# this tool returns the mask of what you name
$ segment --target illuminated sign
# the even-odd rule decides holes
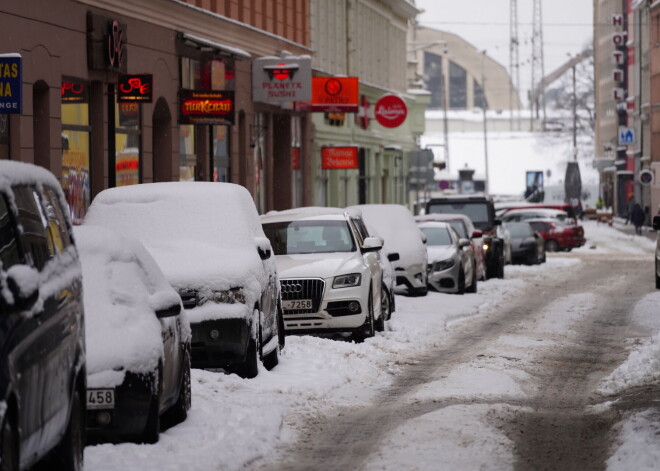
[[[200,124],[223,125],[233,125],[235,121],[234,116],[235,108],[234,91],[215,91],[193,90],[180,89],[179,92],[179,124]]]
[[[277,103],[299,101],[309,101],[311,97],[311,56],[290,56],[285,58],[271,57],[264,57],[255,60],[253,64],[253,99],[258,102]]]
[[[356,77],[313,77],[312,82],[312,95],[311,102],[297,104],[297,109],[304,111],[321,112],[329,113],[334,112],[357,113],[359,108],[359,79]]]
[[[0,113],[5,114],[20,114],[22,109],[22,58],[20,54],[14,53],[8,54],[0,54]]]
[[[61,99],[63,103],[84,103],[88,101],[86,85],[82,82],[71,79],[64,79],[61,83]]]
[[[128,102],[150,103],[152,102],[153,80],[153,75],[149,74],[142,74],[138,75],[120,75],[118,79],[117,92],[117,103]]]
[[[353,146],[346,146],[344,147],[322,147],[321,151],[322,155],[322,169],[358,169],[358,148]]]
[[[388,128],[395,128],[403,124],[407,116],[407,107],[405,101],[395,95],[385,95],[379,99],[375,106],[374,114],[376,119],[381,126]]]

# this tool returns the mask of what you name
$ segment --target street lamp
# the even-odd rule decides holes
[[[481,70],[481,83],[482,97],[481,101],[483,113],[483,122],[484,144],[485,168],[485,193],[488,197],[489,193],[489,178],[488,155],[488,143],[487,130],[486,89],[484,65],[485,56],[487,51],[483,49],[482,53]]]

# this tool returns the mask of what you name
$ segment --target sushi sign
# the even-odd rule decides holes
[[[11,54],[0,54],[0,113],[5,114],[20,114],[22,110],[22,58],[20,54],[15,53]]]

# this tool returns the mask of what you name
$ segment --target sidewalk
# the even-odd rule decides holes
[[[625,219],[615,216],[613,219],[613,227],[621,232],[631,235],[635,235],[635,229],[634,225],[630,224],[625,225]],[[642,236],[646,237],[650,240],[654,242],[656,241],[657,234],[655,230],[650,226],[643,225],[642,228]]]

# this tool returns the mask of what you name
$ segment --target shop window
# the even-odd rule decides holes
[[[116,103],[115,112],[115,186],[124,186],[140,183],[141,154],[140,143],[140,105],[137,103]]]
[[[90,138],[88,84],[78,80],[65,78],[61,84],[62,162],[62,186],[69,206],[70,214],[73,224],[81,224],[90,203]]]

